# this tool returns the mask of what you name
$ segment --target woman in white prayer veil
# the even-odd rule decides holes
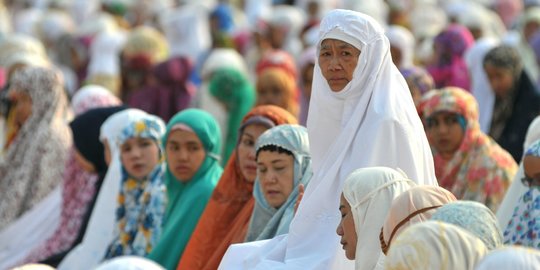
[[[518,170],[499,207],[497,211],[496,216],[498,220],[500,228],[506,228],[513,214],[515,206],[519,199],[529,188],[521,181],[524,177],[524,171],[522,162],[521,160]],[[525,139],[524,145],[524,149],[528,149],[531,144],[540,138],[540,116],[537,116],[531,123],[528,128]]]
[[[340,218],[336,210],[345,177],[355,169],[364,167],[383,166],[401,169],[419,184],[437,185],[433,165],[433,160],[424,130],[413,103],[407,84],[391,60],[390,46],[383,29],[375,20],[363,14],[347,10],[332,10],[321,21],[319,42],[317,46],[318,56],[314,71],[313,90],[307,124],[313,160],[314,176],[306,190],[288,234],[265,242],[259,241],[231,246],[224,257],[219,269],[351,269],[355,266],[345,259],[343,252],[339,250],[339,239],[335,233]]]
[[[94,269],[101,261],[104,257],[108,246],[112,240],[115,219],[116,201],[120,189],[121,171],[120,150],[116,140],[120,134],[125,123],[134,121],[147,115],[144,111],[136,109],[127,109],[114,114],[107,119],[101,127],[100,134],[100,139],[105,147],[105,159],[110,164],[90,217],[82,242],[74,248],[64,259],[58,267],[58,269]]]

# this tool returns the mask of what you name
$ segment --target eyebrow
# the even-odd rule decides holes
[[[250,136],[248,137],[254,138],[254,135],[250,134],[249,133],[249,132],[244,131],[242,135],[245,136]]]

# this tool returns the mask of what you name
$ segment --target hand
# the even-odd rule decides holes
[[[303,184],[299,184],[299,188],[298,186],[299,191],[294,207],[294,213],[296,214],[298,207],[302,199],[304,192],[304,186]]]

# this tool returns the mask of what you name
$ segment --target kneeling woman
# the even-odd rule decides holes
[[[246,241],[269,239],[275,236],[288,233],[290,223],[294,215],[294,208],[299,192],[299,184],[307,185],[313,175],[311,167],[307,129],[298,125],[281,125],[268,130],[261,135],[257,141],[256,146],[257,178],[255,182],[254,193],[256,204],[251,218]]]
[[[126,124],[118,138],[118,142],[120,146],[120,157],[122,165],[122,177],[118,199],[118,207],[116,211],[116,224],[113,239],[106,254],[106,258],[110,258],[123,255],[130,255],[145,256],[150,252],[160,236],[162,224],[166,203],[166,197],[165,186],[163,182],[164,165],[162,158],[160,141],[165,129],[163,121],[157,117],[150,114],[135,121]]]
[[[159,263],[167,269],[176,269],[177,264],[214,189],[221,175],[223,170],[219,162],[219,151],[221,147],[221,133],[217,122],[210,114],[199,109],[188,109],[176,114],[169,122],[163,139],[167,161],[167,168],[165,176],[165,183],[167,187],[168,201],[162,235],[157,245],[149,255],[149,258]]]

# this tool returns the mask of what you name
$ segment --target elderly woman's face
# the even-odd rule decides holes
[[[318,59],[322,74],[327,81],[332,91],[339,92],[352,80],[354,71],[357,65],[360,54],[360,50],[350,44],[340,40],[332,39],[326,39],[322,41]]]

